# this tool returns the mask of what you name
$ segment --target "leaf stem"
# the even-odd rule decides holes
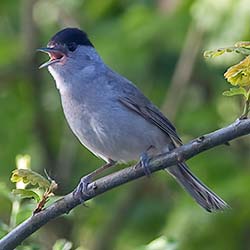
[[[244,110],[241,116],[240,115],[240,119],[247,119],[249,111],[250,111],[250,101],[249,97],[248,97],[245,102],[244,109]]]

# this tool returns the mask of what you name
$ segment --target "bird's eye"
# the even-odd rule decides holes
[[[77,46],[77,44],[73,42],[68,44],[67,43],[68,50],[73,52],[74,51],[76,50]]]

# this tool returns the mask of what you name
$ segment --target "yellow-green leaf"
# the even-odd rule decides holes
[[[204,57],[207,58],[211,58],[219,56],[225,53],[226,51],[226,49],[219,49],[215,50],[209,50],[204,52]]]
[[[39,195],[35,192],[31,190],[27,189],[14,189],[13,188],[12,193],[16,195],[20,195],[22,199],[23,198],[32,198],[36,200],[37,203],[38,201],[39,203],[40,199]]]
[[[247,92],[244,88],[240,87],[238,88],[230,88],[230,90],[226,91],[223,92],[223,95],[226,96],[231,96],[240,95],[244,95],[246,99],[247,97]]]
[[[50,182],[45,178],[41,175],[29,169],[16,169],[12,172],[11,181],[13,182],[17,182],[22,181],[25,183],[29,183],[34,186],[37,185],[41,188],[48,189],[50,186]]]
[[[245,48],[250,49],[250,41],[240,41],[236,43],[235,46],[236,47]]]
[[[234,52],[239,53],[245,55],[250,55],[250,48],[247,47],[247,42],[244,42],[245,46],[242,45],[243,42],[239,42],[239,45],[237,42],[236,45],[234,47],[230,47],[220,48],[218,49],[205,51],[203,55],[204,55],[205,58],[211,58],[219,56],[227,52]]]
[[[250,56],[247,56],[246,58],[239,63],[231,67],[225,72],[224,76],[227,80],[230,83],[235,86],[250,86]]]

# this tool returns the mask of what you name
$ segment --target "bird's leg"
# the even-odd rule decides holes
[[[91,182],[92,182],[94,177],[95,177],[107,169],[115,165],[117,163],[114,161],[109,159],[109,161],[105,164],[89,174],[81,178],[80,182],[74,192],[74,195],[78,197],[81,201],[81,203],[85,201],[82,199],[82,195],[88,196],[88,187]]]
[[[150,150],[154,148],[152,145],[146,150],[146,151],[142,153],[140,157],[140,161],[141,167],[142,167],[144,172],[147,177],[149,177],[151,174],[151,172],[148,166],[149,166],[149,162],[151,158],[148,153],[149,153]]]

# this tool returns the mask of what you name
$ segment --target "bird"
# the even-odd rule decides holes
[[[182,145],[182,141],[178,135],[174,126],[170,121],[131,81],[117,73],[104,63],[85,31],[74,27],[67,27],[57,32],[49,41],[46,47],[41,48],[37,50],[49,54],[50,60],[41,65],[40,68],[47,68],[54,79],[61,98],[62,109],[69,126],[82,145],[98,157],[104,160],[105,164],[88,175],[88,178],[83,178],[82,183],[85,189],[95,176],[106,169],[119,163],[127,163],[134,160],[140,160],[146,174],[149,175],[148,161],[152,156],[168,152]],[[183,188],[202,207],[209,212],[222,211],[229,207],[227,203],[214,193],[193,174],[185,162],[181,161],[176,165],[166,168],[166,172],[170,173]]]

